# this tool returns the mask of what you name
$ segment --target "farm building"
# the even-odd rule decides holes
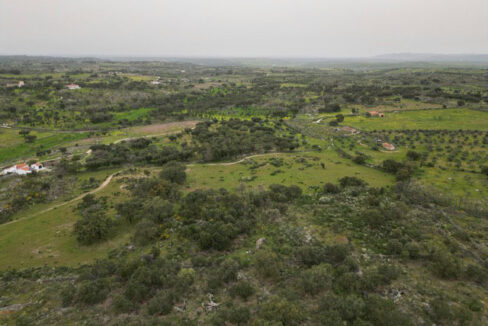
[[[356,129],[348,126],[344,126],[343,128],[342,126],[342,131],[346,132],[347,133],[353,134],[357,134],[360,132]]]
[[[395,150],[395,146],[392,144],[385,142],[383,142],[382,145],[382,147],[386,149],[387,150],[391,150],[389,151]]]
[[[33,164],[29,166],[29,165],[25,163],[17,164],[5,169],[2,171],[2,175],[14,174],[21,175],[25,175],[35,171],[37,172],[43,169],[44,169],[44,167],[41,163],[37,162]]]
[[[19,81],[16,83],[10,83],[6,84],[6,87],[16,87],[20,88],[24,86],[25,85],[24,81]]]
[[[369,114],[372,117],[384,117],[384,113],[376,111],[370,111]]]
[[[72,84],[69,84],[65,85],[65,87],[71,90],[74,90],[82,88],[79,85],[71,83]]]

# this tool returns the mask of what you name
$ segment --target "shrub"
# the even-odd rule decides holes
[[[61,290],[61,294],[60,292],[63,307],[66,307],[72,304],[74,301],[76,293],[76,287],[71,284],[69,284]]]
[[[268,321],[281,323],[284,326],[290,326],[299,325],[303,322],[305,318],[302,309],[296,305],[290,302],[285,299],[274,296],[269,299],[262,304],[259,311],[259,315],[263,318]]]
[[[345,187],[359,187],[364,186],[367,184],[362,179],[355,177],[351,177],[347,176],[340,179],[339,180],[340,185],[344,188]]]
[[[136,225],[136,229],[133,238],[134,242],[139,245],[145,245],[149,244],[155,240],[159,236],[159,231],[157,225],[153,222],[147,219],[144,219]]]
[[[324,192],[326,193],[335,194],[340,192],[340,188],[338,186],[331,183],[326,183],[324,186]]]
[[[230,293],[232,297],[234,297],[239,296],[241,299],[246,300],[250,297],[255,293],[255,290],[253,286],[248,282],[244,281],[240,281],[230,289]]]
[[[437,250],[432,256],[432,263],[431,267],[432,267],[434,273],[439,277],[447,279],[456,279],[460,276],[461,272],[461,263],[456,257],[444,250]]]
[[[74,233],[78,242],[85,245],[89,245],[107,239],[109,235],[112,230],[113,224],[112,220],[102,211],[98,210],[98,211],[93,210],[86,213],[86,215],[76,222],[74,226]]]
[[[174,294],[163,291],[159,291],[154,297],[150,299],[147,306],[147,310],[150,315],[164,315],[168,314],[172,311],[175,299]]]
[[[484,284],[487,282],[488,278],[488,272],[483,268],[477,265],[471,264],[469,264],[466,269],[465,274],[468,279],[480,284]]]
[[[408,151],[407,152],[407,158],[413,161],[417,161],[421,158],[421,154],[415,151],[410,150]]]
[[[112,305],[116,313],[127,313],[131,312],[135,310],[135,306],[133,302],[127,299],[124,295],[118,295],[113,298]]]
[[[378,228],[382,226],[386,223],[387,220],[385,215],[378,209],[374,208],[375,209],[368,209],[363,212],[363,219],[365,223],[369,226],[373,228]]]
[[[169,162],[162,168],[164,169],[160,172],[160,176],[163,180],[164,179],[173,183],[182,184],[186,181],[186,171],[185,173],[186,168],[183,164],[176,162]]]
[[[308,270],[302,272],[301,274],[300,281],[301,287],[305,293],[315,295],[324,290],[330,287],[331,283],[331,270],[330,265],[325,264],[321,264],[312,267]]]
[[[281,268],[279,259],[277,255],[273,252],[264,250],[259,250],[255,255],[255,266],[256,270],[261,277],[268,278],[275,278],[279,277],[280,273],[280,268]]]
[[[396,239],[392,239],[387,242],[387,250],[388,254],[397,255],[402,253],[403,247],[402,243],[398,240]]]
[[[77,299],[80,303],[89,305],[99,303],[105,300],[108,294],[108,284],[105,280],[101,279],[99,280],[91,281],[87,281],[81,284],[78,290],[77,295]]]

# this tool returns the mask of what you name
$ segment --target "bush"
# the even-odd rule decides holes
[[[244,300],[246,300],[250,297],[255,293],[255,290],[253,286],[248,282],[244,281],[240,281],[230,289],[230,293],[232,297],[237,297],[237,296]]]
[[[437,250],[432,256],[432,263],[431,267],[432,267],[434,273],[439,277],[446,279],[456,279],[460,276],[462,268],[461,263],[456,257],[446,251],[442,250]]]
[[[88,245],[107,239],[109,235],[112,230],[113,224],[112,220],[108,217],[107,217],[103,211],[90,212],[75,223],[74,227],[74,231],[76,238],[81,244]]]
[[[152,243],[159,235],[159,231],[157,226],[154,222],[144,219],[136,225],[136,229],[133,238],[134,242],[139,245],[146,245]]]
[[[63,307],[66,307],[71,305],[74,301],[76,293],[76,287],[71,284],[69,284],[61,290],[61,294],[60,292]]]
[[[403,249],[403,245],[402,244],[399,240],[395,239],[392,239],[387,242],[387,250],[388,254],[395,255],[401,254]]]
[[[276,278],[280,276],[280,271],[281,265],[277,255],[273,252],[264,250],[259,250],[255,255],[255,266],[256,270],[261,277],[268,278]]]
[[[127,313],[131,312],[135,310],[135,306],[133,302],[127,299],[124,295],[118,295],[114,297],[112,302],[112,306],[117,313]]]
[[[326,289],[330,287],[331,283],[331,270],[330,265],[325,264],[321,264],[312,267],[308,270],[302,272],[300,279],[300,284],[303,291],[308,294],[315,295]]]
[[[168,314],[172,311],[175,299],[174,294],[163,291],[159,291],[154,297],[150,299],[147,306],[147,310],[150,315],[164,315]]]
[[[387,219],[385,215],[378,209],[374,208],[375,209],[368,209],[363,212],[363,219],[366,224],[372,228],[378,228],[384,225],[387,221]]]
[[[285,299],[274,296],[269,299],[260,306],[259,315],[263,318],[268,321],[281,323],[284,326],[290,326],[299,325],[305,320],[305,316],[303,314],[303,309],[292,303],[291,303]]]
[[[409,150],[406,155],[407,155],[407,158],[413,161],[417,161],[420,160],[421,156],[421,154],[415,151]]]
[[[368,185],[365,182],[359,178],[346,176],[340,179],[339,180],[340,185],[344,188],[347,187],[360,187]]]
[[[469,264],[466,269],[465,274],[468,279],[480,284],[484,284],[487,282],[488,278],[488,274],[487,270],[477,265],[471,264]]]
[[[186,180],[186,171],[185,173],[186,168],[183,164],[176,162],[169,162],[164,166],[162,171],[160,172],[160,176],[161,178],[176,184],[184,184]]]
[[[324,192],[326,193],[335,194],[340,192],[340,188],[338,186],[331,183],[326,183],[324,186]]]
[[[92,281],[87,281],[81,284],[78,290],[77,295],[77,299],[80,303],[90,305],[99,303],[105,300],[107,296],[109,291],[107,282],[102,279],[98,280]]]

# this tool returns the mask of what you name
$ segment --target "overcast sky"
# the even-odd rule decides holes
[[[488,0],[172,0],[0,0],[0,54],[73,55],[168,56],[301,57],[356,57],[390,53],[410,52],[423,53],[488,53]]]

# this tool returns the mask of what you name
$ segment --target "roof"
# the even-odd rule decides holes
[[[18,164],[16,165],[16,169],[27,171],[31,170],[30,169],[28,165],[24,163],[22,164]]]
[[[388,142],[383,142],[382,145],[384,148],[392,150],[396,148],[395,147],[393,144],[386,143]]]

